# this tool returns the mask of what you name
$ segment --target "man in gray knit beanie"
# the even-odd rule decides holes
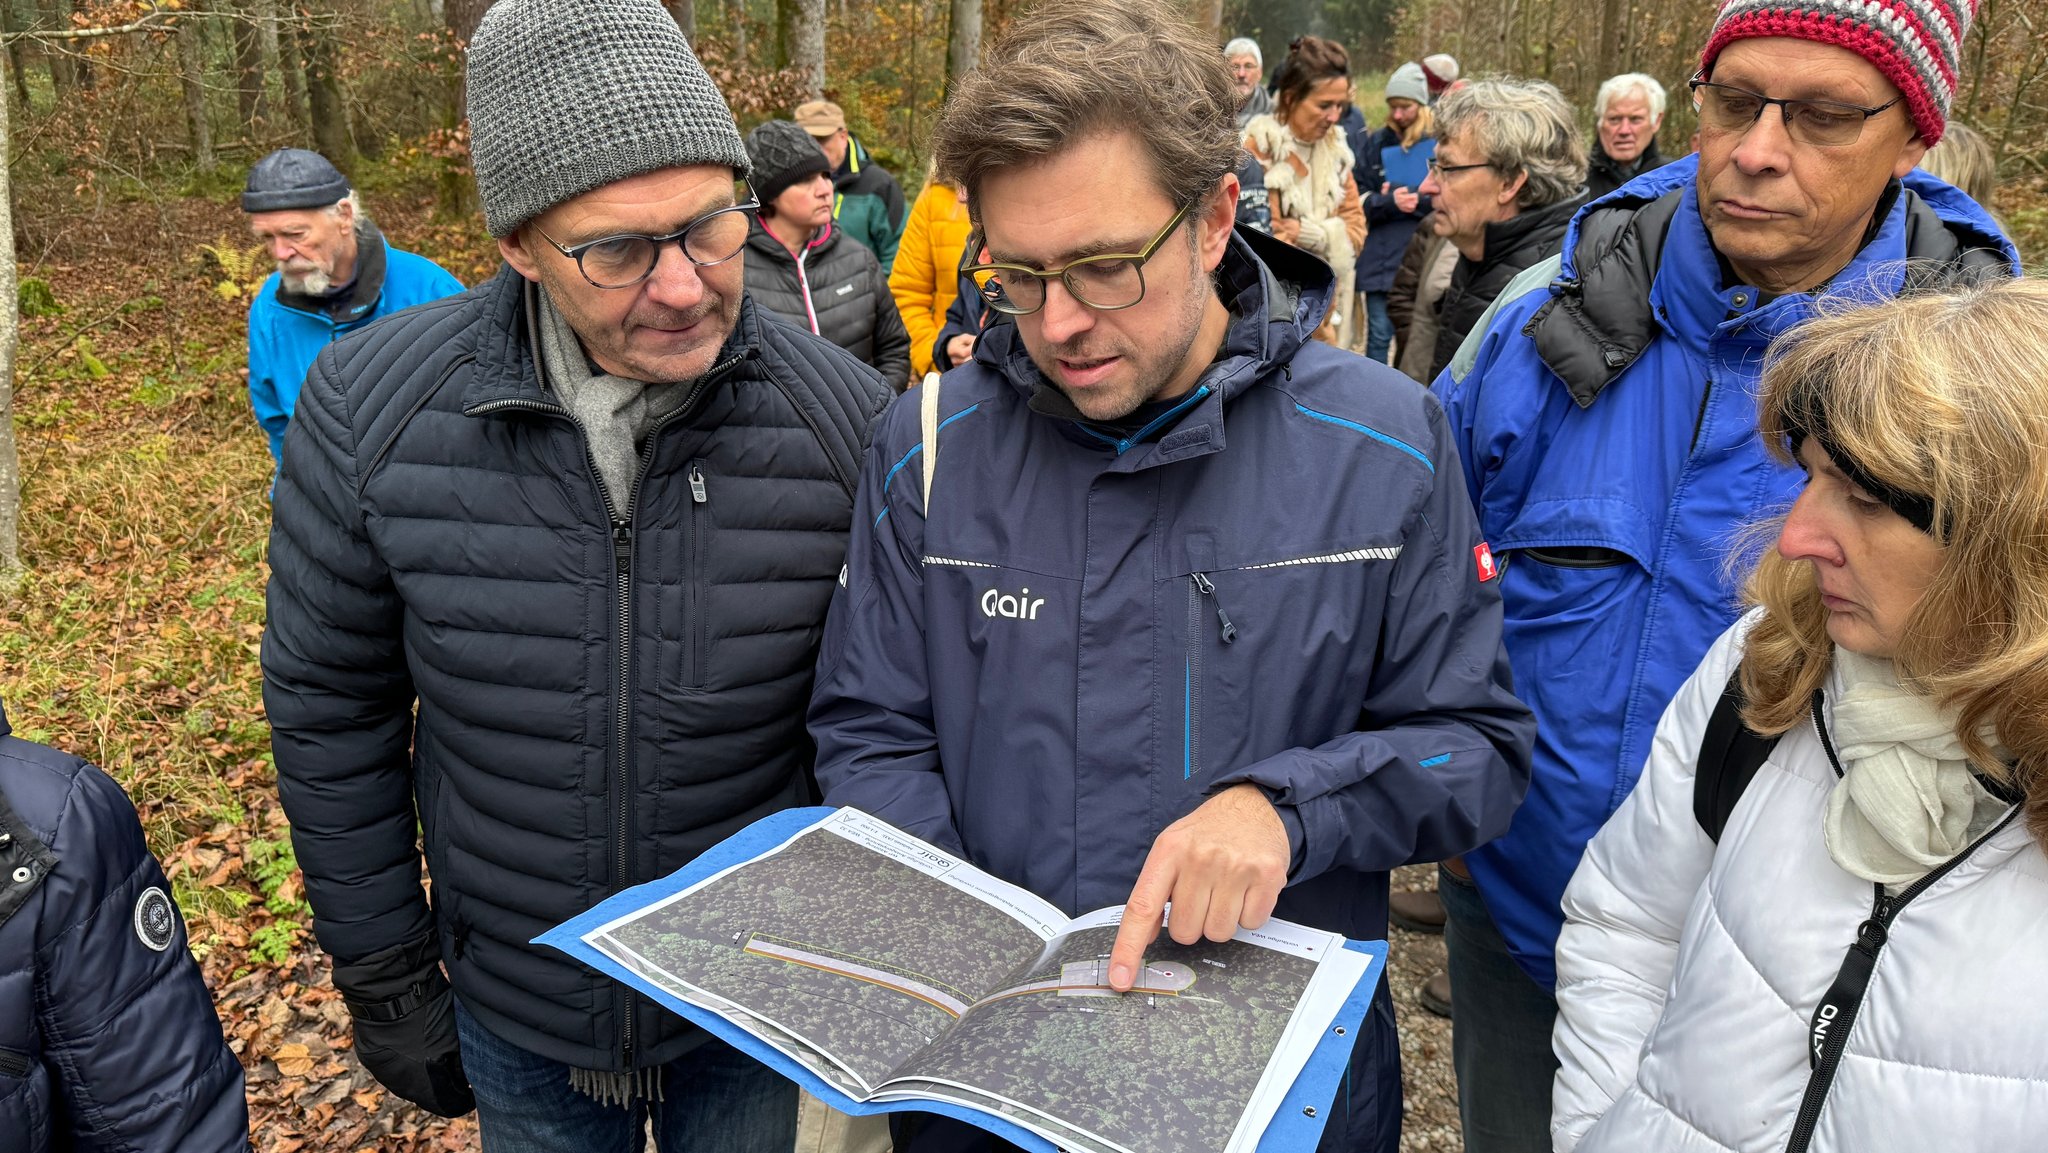
[[[447,1116],[476,1109],[486,1148],[518,1151],[635,1148],[650,1125],[662,1150],[787,1153],[795,1137],[796,1087],[757,1061],[531,938],[623,888],[669,875],[751,820],[811,799],[803,716],[822,623],[843,560],[866,431],[892,394],[873,370],[836,347],[753,306],[742,281],[750,207],[735,198],[749,159],[723,98],[657,0],[498,0],[470,43],[467,87],[477,187],[507,267],[470,293],[401,313],[328,346],[305,382],[277,486],[264,667],[276,762],[318,933],[352,1017],[360,1060],[392,1092]],[[431,905],[419,882],[422,849],[433,883]]]

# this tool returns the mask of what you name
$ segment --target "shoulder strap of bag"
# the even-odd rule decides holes
[[[935,474],[938,445],[940,374],[933,372],[927,374],[919,385],[922,440],[923,505],[928,516],[931,491]]]
[[[1744,702],[1738,668],[1726,685],[1712,713],[1699,752],[1693,802],[1695,818],[1708,837],[1717,843],[1740,797],[1780,739],[1758,735],[1745,727],[1739,714]]]

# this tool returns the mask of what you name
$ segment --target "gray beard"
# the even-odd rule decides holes
[[[288,291],[299,295],[319,297],[327,295],[333,286],[331,275],[328,271],[317,268],[302,274],[289,272],[280,267],[279,272],[282,286]]]

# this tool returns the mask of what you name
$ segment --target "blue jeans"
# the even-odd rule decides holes
[[[1447,917],[1444,933],[1453,1001],[1453,1062],[1457,1080],[1465,1153],[1549,1153],[1552,1084],[1559,1065],[1550,1042],[1557,1011],[1554,998],[1516,964],[1473,883],[1440,867],[1438,889]]]
[[[1388,312],[1388,292],[1364,292],[1367,320],[1366,355],[1368,359],[1387,364],[1394,333],[1393,325]]]
[[[570,1066],[530,1053],[492,1034],[468,1014],[457,997],[456,1009],[463,1064],[474,1090],[484,1153],[641,1153],[650,1119],[661,1153],[789,1153],[795,1142],[797,1094],[794,1083],[714,1037],[661,1069],[662,1100],[635,1102],[631,1105],[603,1104],[570,1086]]]

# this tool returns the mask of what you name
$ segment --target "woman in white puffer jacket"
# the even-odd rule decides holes
[[[1563,899],[1567,922],[1559,943],[1553,1141],[1556,1151],[1941,1151],[2048,1149],[2048,721],[2048,283],[2014,280],[1953,295],[1922,295],[1816,321],[1795,334],[1764,375],[1760,434],[1808,470],[1808,483],[1748,586],[1757,607],[1720,640],[1665,712],[1638,787],[1591,844]],[[1715,711],[1738,668],[1743,728],[1776,742],[1731,809],[1714,803],[1729,758],[1700,750]]]

